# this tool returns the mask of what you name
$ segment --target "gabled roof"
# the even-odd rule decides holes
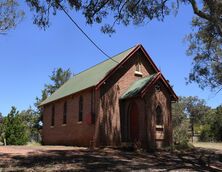
[[[147,84],[141,92],[141,96],[143,97],[150,89],[154,85],[158,82],[157,81],[161,80],[162,81],[164,85],[168,90],[171,94],[173,102],[174,101],[178,101],[178,97],[174,91],[169,83],[162,74],[161,72],[158,72],[154,78],[148,83],[150,84]]]
[[[142,78],[134,82],[129,88],[121,97],[120,99],[126,99],[134,97],[139,96],[143,97],[150,89],[151,88],[157,83],[157,81],[161,80],[162,81],[164,85],[168,90],[171,94],[172,98],[172,100],[177,101],[178,99],[177,95],[175,93],[172,88],[160,72],[153,74]]]
[[[143,92],[149,84],[154,82],[152,81],[157,78],[157,74],[160,75],[157,67],[143,47],[142,45],[137,45],[118,54],[114,56],[110,59],[104,61],[76,75],[75,75],[70,79],[50,96],[39,105],[42,106],[68,96],[89,88],[94,87],[97,89],[116,71],[136,52],[140,49],[144,55],[149,62],[153,69],[155,74],[150,76],[151,77],[144,78],[139,81],[130,87],[127,94],[132,96],[133,95],[134,95],[139,91]],[[165,84],[176,100],[177,98],[176,94],[174,92],[169,84],[161,74],[161,78]]]
[[[120,98],[121,99],[131,98],[137,96],[146,85],[150,83],[148,82],[151,82],[157,75],[158,74],[154,74],[150,75],[146,77],[144,77],[134,82],[128,89]]]
[[[114,61],[120,62],[119,63],[125,59],[137,46],[135,46],[122,52],[111,58],[114,60],[109,59],[98,64],[76,75],[75,75],[70,79],[63,85],[54,93],[41,103],[40,106],[42,106],[49,103],[54,101],[65,97],[76,93],[82,90],[95,86],[114,68],[119,64]]]

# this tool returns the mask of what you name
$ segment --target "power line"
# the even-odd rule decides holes
[[[98,50],[108,58],[118,64],[119,64],[119,62],[113,59],[99,47],[86,33],[86,32],[83,31],[83,30],[75,21],[68,13],[63,7],[60,3],[57,3],[59,6],[64,12],[72,22],[83,34]]]
[[[213,96],[212,94],[208,96],[207,101],[211,100],[212,99],[218,95],[218,93],[222,90],[222,86],[221,88],[217,90],[215,94]]]

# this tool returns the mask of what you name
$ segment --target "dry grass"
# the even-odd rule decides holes
[[[222,143],[207,142],[195,142],[192,144],[196,147],[204,148],[209,149],[217,149],[218,151],[222,151]]]

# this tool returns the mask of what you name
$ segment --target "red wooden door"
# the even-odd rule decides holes
[[[135,103],[131,105],[130,112],[130,133],[131,141],[138,141],[139,137],[139,126],[138,113],[138,109]]]

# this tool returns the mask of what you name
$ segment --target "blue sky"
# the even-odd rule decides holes
[[[62,67],[66,69],[70,68],[75,74],[106,59],[73,25],[64,13],[61,12],[51,20],[51,27],[45,31],[32,24],[32,15],[27,11],[24,19],[16,28],[4,36],[0,36],[0,74],[1,78],[0,91],[0,110],[5,116],[10,110],[11,106],[15,106],[20,110],[26,109],[34,103],[36,96],[40,96],[44,84],[49,82],[49,76],[54,68]],[[126,27],[122,26],[117,26],[117,33],[110,37],[101,33],[98,25],[89,26],[85,24],[84,18],[79,14],[72,12],[69,13],[89,35],[94,40],[111,56],[112,56],[139,43],[142,44],[162,72],[174,87],[175,92],[180,96],[198,96],[206,100],[208,105],[215,107],[221,104],[222,96],[221,92],[216,95],[208,90],[202,90],[195,84],[186,85],[185,77],[187,77],[190,70],[192,61],[191,57],[186,56],[185,52],[187,47],[183,40],[184,36],[192,31],[190,26],[192,15],[191,6],[181,8],[177,17],[171,16],[167,17],[164,22],[153,21],[143,26],[132,26]]]

